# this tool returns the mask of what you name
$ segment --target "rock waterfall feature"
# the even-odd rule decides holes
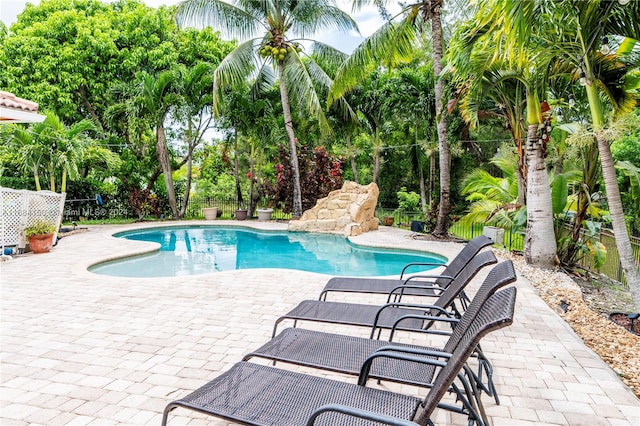
[[[377,230],[379,226],[379,220],[375,216],[375,210],[379,194],[379,188],[374,182],[367,185],[360,185],[351,181],[346,181],[341,189],[330,192],[328,196],[317,201],[316,206],[309,210],[305,211],[299,220],[289,221],[289,231],[324,232],[342,234],[346,236],[354,236],[373,230]]]

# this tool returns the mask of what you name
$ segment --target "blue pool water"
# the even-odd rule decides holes
[[[244,228],[187,226],[187,227],[157,228],[120,233],[115,236],[135,240],[157,242],[162,246],[158,252],[145,255],[129,257],[96,265],[90,268],[91,272],[105,275],[127,277],[160,277],[194,275],[219,271],[256,268],[279,268],[300,270],[338,276],[373,276],[398,275],[406,264],[412,262],[432,262],[441,264],[446,262],[446,258],[432,253],[362,247],[350,243],[345,237],[329,234],[257,231]],[[424,266],[419,269],[423,271],[436,267]]]

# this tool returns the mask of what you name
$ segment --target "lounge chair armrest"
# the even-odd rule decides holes
[[[406,283],[413,280],[420,279],[445,279],[451,281],[452,281],[456,278],[451,276],[445,275],[425,275],[419,274],[421,275],[414,275],[410,276],[404,280],[404,283]]]
[[[451,332],[442,330],[432,330],[431,327],[435,321],[450,323],[451,324],[456,324],[459,322],[459,318],[442,317],[438,317],[427,315],[408,314],[396,319],[391,329],[389,339],[391,342],[395,333],[399,328],[400,323],[405,320],[414,319],[421,319],[425,321],[429,321],[431,323],[424,328],[419,330],[417,329],[412,329],[408,331],[415,332],[419,332],[428,334],[441,335],[451,335]]]
[[[435,262],[414,262],[408,264],[404,266],[401,272],[400,279],[403,279],[404,274],[409,267],[413,266],[442,266],[446,267],[448,265],[443,263]]]
[[[362,365],[358,379],[358,385],[365,386],[369,376],[373,361],[378,358],[387,358],[399,361],[406,361],[415,363],[432,365],[438,367],[445,367],[446,362],[431,358],[427,358],[406,353],[402,353],[397,351],[388,350],[390,351],[383,351],[379,352],[377,351],[369,355]]]
[[[377,311],[372,325],[372,336],[374,335],[375,331],[378,327],[378,324],[380,317],[385,309],[392,308],[392,307],[411,308],[429,310],[434,309],[441,310],[444,314],[446,311],[439,307],[433,305],[417,304],[413,303],[393,302],[388,302],[380,307]]]
[[[422,355],[433,356],[443,358],[449,358],[453,355],[450,353],[435,349],[427,349],[415,348],[399,346],[392,345],[389,345],[378,348],[375,352],[381,352],[390,351],[418,355]]]
[[[434,291],[434,295],[419,295],[419,297],[427,297],[438,298],[445,289],[439,286],[435,285],[408,284],[407,284],[402,284],[395,287],[389,291],[387,299],[387,304],[392,300],[392,296],[396,297],[395,301],[399,302],[404,294],[405,289],[430,289]]]
[[[411,421],[393,417],[356,408],[339,404],[326,404],[314,410],[307,423],[307,426],[311,426],[315,424],[316,418],[322,414],[330,412],[339,413],[350,416],[373,421],[393,426],[416,426],[417,424]]]

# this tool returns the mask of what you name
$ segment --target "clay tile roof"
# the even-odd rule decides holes
[[[34,113],[38,112],[38,104],[35,102],[20,98],[16,97],[13,93],[6,92],[4,91],[0,91],[0,107],[2,107]]]

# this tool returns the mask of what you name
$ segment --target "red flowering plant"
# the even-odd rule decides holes
[[[312,149],[304,144],[298,148],[298,158],[300,173],[303,211],[313,207],[318,199],[327,196],[331,191],[341,188],[343,183],[343,163],[341,159],[333,157],[321,146]],[[291,212],[293,203],[293,175],[291,170],[288,150],[282,145],[279,149],[279,162],[275,166],[275,182],[266,185],[266,193],[275,204],[281,205],[285,212]]]

